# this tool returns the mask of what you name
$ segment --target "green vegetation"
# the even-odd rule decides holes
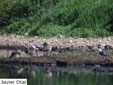
[[[111,0],[12,0],[0,0],[0,33],[2,34],[6,33],[11,34],[18,34],[23,35],[28,32],[29,36],[32,36],[49,37],[63,35],[66,37],[70,37],[68,36],[75,37],[98,37],[109,36],[113,34],[113,1]]]

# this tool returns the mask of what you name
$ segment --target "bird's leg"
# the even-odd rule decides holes
[[[35,50],[36,54],[37,57],[38,55],[38,50]]]

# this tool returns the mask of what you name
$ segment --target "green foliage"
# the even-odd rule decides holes
[[[56,25],[50,24],[48,24],[43,26],[37,31],[39,36],[50,37],[54,36],[65,35],[67,38],[69,36],[70,28],[69,26],[67,27]]]
[[[113,34],[113,29],[112,31],[113,25],[113,1],[111,0],[43,0],[45,1],[39,0],[14,0],[16,1],[8,0],[0,0],[0,29],[1,27],[0,32],[2,33],[6,32],[10,34],[11,33],[15,34],[19,34],[23,35],[23,34],[27,33],[31,36],[35,36],[35,35],[43,37],[49,37],[63,35],[67,37],[71,36],[74,37],[98,37],[109,36]]]

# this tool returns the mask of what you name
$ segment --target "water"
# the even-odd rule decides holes
[[[14,66],[16,67],[11,66],[7,66],[3,67],[4,66],[0,67],[0,78],[27,78],[28,80],[28,85],[113,85],[113,75],[109,74],[99,73],[87,73],[83,72],[69,71],[64,69],[48,68],[31,67],[23,66],[25,67],[19,66]]]

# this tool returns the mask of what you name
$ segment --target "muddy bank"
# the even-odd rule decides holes
[[[58,66],[62,66],[60,67],[67,66],[76,66],[80,65],[78,66],[85,65],[95,65],[97,64],[103,66],[109,65],[108,66],[110,65],[113,66],[113,58],[112,56],[104,57],[106,58],[101,58],[97,56],[91,56],[93,55],[89,56],[73,56],[71,55],[67,56],[67,54],[56,54],[58,55],[54,54],[50,54],[50,55],[41,56],[29,57],[13,58],[8,58],[2,59],[0,60],[0,64],[16,64],[14,65],[18,64],[27,65],[31,65],[46,66],[53,66],[51,65]],[[89,54],[94,54],[92,55],[96,54],[94,52],[90,52]],[[68,57],[63,57],[66,56]]]
[[[4,36],[0,36],[0,56],[2,56],[1,60],[0,61],[1,64],[6,64],[4,63],[13,64],[20,64],[18,63],[25,64],[35,64],[37,65],[38,63],[42,65],[46,65],[46,64],[50,65],[53,64],[58,66],[62,65],[66,66],[67,65],[84,65],[91,64],[93,65],[98,64],[102,65],[111,64],[112,66],[113,62],[113,37],[101,38],[96,39],[94,38],[80,38],[76,39],[72,38],[67,38],[69,39],[62,37],[58,38],[56,37],[47,39],[35,37],[29,38],[24,36],[12,35],[8,36],[6,35]],[[104,58],[101,58],[97,56],[97,48],[98,44],[101,44],[103,49],[110,54],[110,55]],[[39,48],[37,52],[35,49],[33,49],[30,43],[31,42]],[[45,43],[46,41],[46,45]],[[17,55],[18,54],[20,55]]]
[[[19,59],[20,60],[15,59],[17,60],[7,60],[3,61],[5,60],[0,60],[0,67],[7,67],[5,66],[12,68],[12,67],[16,67],[18,66],[23,67],[27,66],[28,68],[30,67],[34,68],[38,66],[38,68],[40,67],[45,69],[47,71],[48,68],[51,72],[56,72],[62,69],[70,73],[71,74],[76,73],[74,72],[79,72],[94,73],[98,73],[96,72],[101,73],[108,73],[113,74],[113,63],[108,63],[110,64],[106,63],[108,64],[93,64],[95,63],[91,64],[79,64],[81,65],[76,64],[78,65],[72,64],[71,65],[66,62],[62,61],[64,62],[58,62],[60,63],[56,62],[57,63],[53,62],[35,62],[25,59],[26,60],[21,59],[23,60]]]

